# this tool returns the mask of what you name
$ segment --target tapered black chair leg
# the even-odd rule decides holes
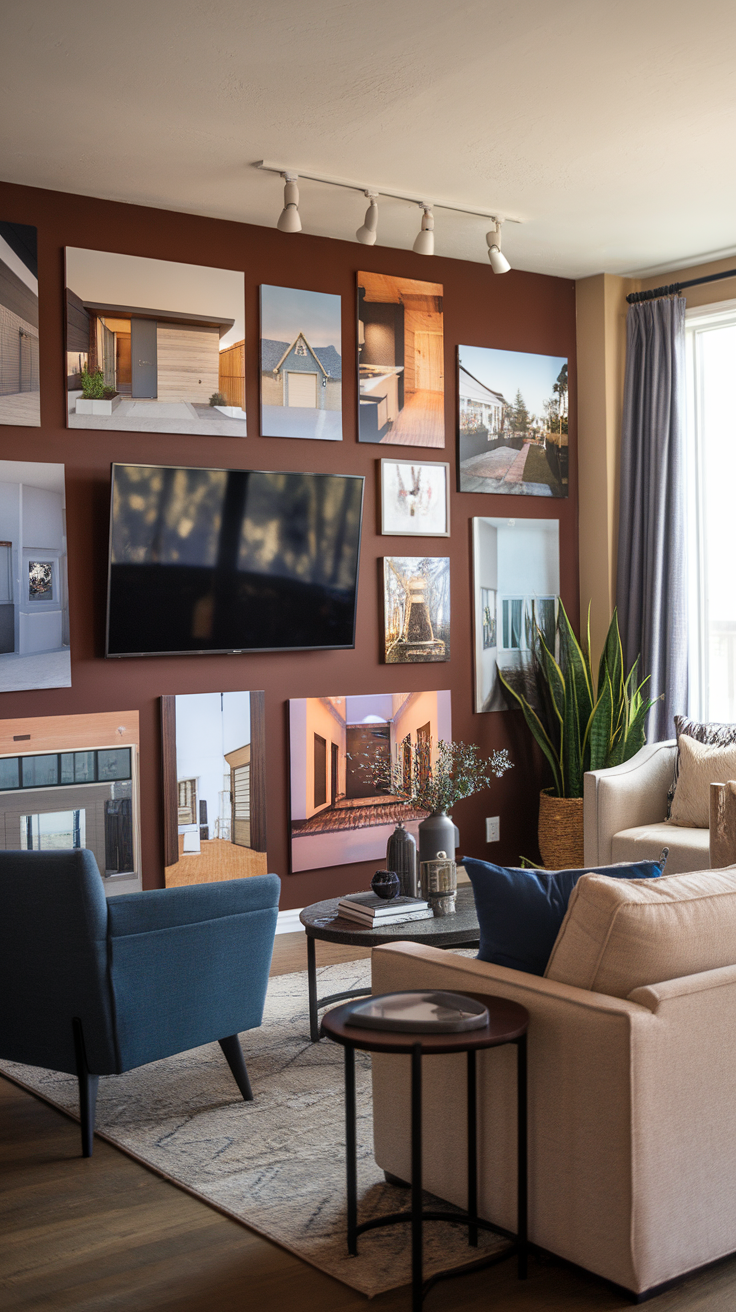
[[[93,1153],[93,1141],[99,1077],[90,1073],[87,1064],[82,1026],[80,1018],[73,1018],[73,1029],[78,1081],[82,1147],[82,1157],[89,1158]]]
[[[245,1101],[253,1101],[253,1095],[244,1057],[238,1036],[232,1035],[218,1041],[234,1078]]]

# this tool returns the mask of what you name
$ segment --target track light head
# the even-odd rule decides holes
[[[282,232],[289,233],[297,233],[302,231],[302,225],[298,209],[299,201],[299,192],[297,184],[298,175],[291,173],[281,173],[285,181],[284,194],[284,206],[277,222],[277,229]]]
[[[488,247],[488,256],[494,273],[501,274],[510,271],[511,266],[501,250],[501,232],[502,220],[494,220],[495,227],[486,234],[486,239]]]
[[[413,245],[413,252],[430,256],[434,254],[434,221],[431,205],[422,205],[423,213],[420,231]]]
[[[357,241],[365,245],[371,245],[375,244],[377,237],[378,209],[378,193],[366,190],[365,194],[369,201],[369,206],[366,212],[363,225],[356,232]]]

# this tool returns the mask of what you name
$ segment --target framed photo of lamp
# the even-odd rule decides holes
[[[450,537],[450,486],[449,463],[383,458],[380,462],[380,479],[381,535]]]

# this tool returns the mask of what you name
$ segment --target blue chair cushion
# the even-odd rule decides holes
[[[566,912],[571,892],[580,877],[588,873],[597,873],[616,878],[632,879],[653,878],[661,875],[663,867],[659,862],[650,861],[593,868],[589,867],[557,871],[504,867],[465,856],[462,863],[472,883],[480,931],[479,960],[542,976]]]

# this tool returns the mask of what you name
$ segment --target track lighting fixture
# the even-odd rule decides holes
[[[494,273],[501,274],[510,271],[511,266],[501,250],[501,234],[502,220],[495,219],[493,228],[485,235],[488,247],[488,256]]]
[[[378,210],[378,192],[366,190],[365,195],[369,200],[369,206],[366,212],[363,225],[356,231],[356,238],[361,244],[368,245],[375,244],[377,236]]]
[[[284,171],[281,175],[285,182],[284,191],[284,206],[277,223],[278,230],[287,233],[296,233],[301,232],[302,226],[298,208],[299,202],[299,192],[297,184],[298,174]]]
[[[422,204],[423,212],[420,231],[413,245],[413,252],[420,254],[430,256],[434,254],[434,220],[431,206]]]

